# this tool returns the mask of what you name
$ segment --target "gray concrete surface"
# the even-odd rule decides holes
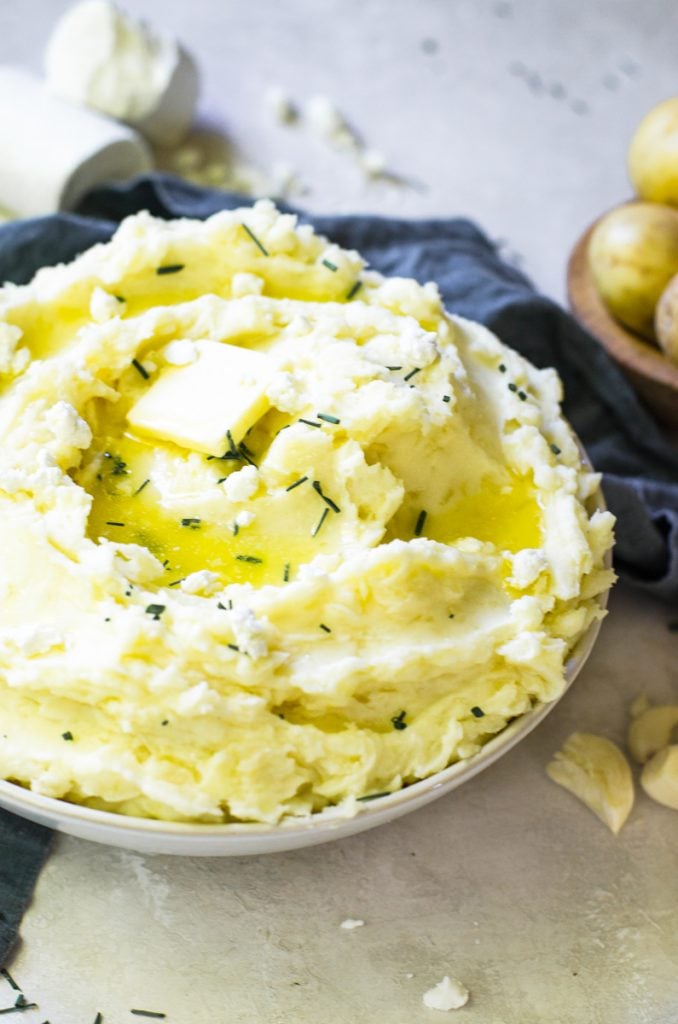
[[[101,1010],[105,1024],[133,1021],[132,1006],[164,1011],[170,1024],[406,1024],[446,1019],[421,1004],[422,993],[447,973],[462,979],[473,993],[458,1019],[476,1024],[673,1024],[678,1018],[678,816],[639,794],[630,821],[617,840],[579,803],[544,777],[544,764],[572,729],[584,729],[623,741],[629,700],[644,688],[652,700],[675,699],[678,636],[666,627],[678,613],[617,588],[595,655],[569,695],[536,732],[486,773],[426,809],[374,832],[306,851],[265,858],[214,861],[149,858],[62,838],[42,875],[12,971],[40,1008],[22,1015],[25,1024],[90,1024]],[[464,214],[477,219],[548,293],[562,300],[566,256],[579,233],[601,210],[629,194],[624,153],[635,123],[654,102],[676,91],[675,56],[678,10],[674,2],[615,0],[340,0],[138,2],[133,9],[181,37],[199,58],[205,82],[200,115],[227,130],[249,158],[264,167],[281,158],[298,168],[309,189],[302,202],[316,210],[369,210],[410,215]],[[262,105],[262,92],[276,81],[301,101],[317,92],[330,94],[370,144],[386,153],[394,170],[420,183],[416,190],[365,183],[352,162],[305,131],[275,126]],[[0,0],[0,60],[38,65],[51,22],[67,4],[61,0]],[[347,916],[365,919],[364,927],[345,932],[338,925]],[[9,989],[0,979],[0,1006],[10,1003]]]

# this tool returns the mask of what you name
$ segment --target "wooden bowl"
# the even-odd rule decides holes
[[[588,244],[597,221],[581,237],[573,249],[568,265],[567,285],[570,307],[578,321],[592,334],[619,366],[643,400],[663,423],[673,428],[678,428],[678,365],[670,361],[659,348],[615,320],[607,310],[596,289],[588,264]]]

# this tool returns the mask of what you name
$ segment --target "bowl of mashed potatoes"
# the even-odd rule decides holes
[[[590,650],[609,589],[613,518],[602,506],[598,483],[560,409],[561,387],[555,370],[538,370],[483,327],[446,313],[435,285],[369,272],[357,253],[341,249],[264,201],[203,220],[162,221],[142,212],[124,221],[112,238],[65,265],[41,269],[30,284],[0,289],[0,515],[2,520],[0,664],[0,806],[73,834],[151,852],[238,854],[292,848],[355,832],[420,806],[470,777],[528,733],[562,694]]]

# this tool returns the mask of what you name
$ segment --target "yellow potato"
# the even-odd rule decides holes
[[[670,360],[678,364],[678,274],[671,278],[661,295],[655,311],[655,333],[660,346]]]
[[[678,272],[678,210],[657,204],[644,202],[634,202],[617,207],[600,219],[591,236],[588,252],[589,264],[595,284],[605,305],[616,319],[645,337],[654,340],[654,313],[659,298],[668,281]]]
[[[629,174],[637,194],[641,199],[678,206],[678,97],[673,97],[657,105],[644,117],[633,136],[628,153],[628,164]]]

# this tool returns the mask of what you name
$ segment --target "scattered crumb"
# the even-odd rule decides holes
[[[304,107],[304,118],[309,127],[319,136],[335,148],[340,149],[356,150],[360,148],[359,139],[338,108],[329,97],[322,95],[315,95],[308,100]]]
[[[422,998],[424,1005],[431,1009],[442,1011],[448,1011],[461,1008],[467,1003],[470,995],[469,990],[458,980],[445,976],[438,984],[424,993]]]
[[[273,85],[268,88],[264,94],[264,102],[269,112],[279,123],[288,125],[296,122],[299,117],[299,112],[298,108],[289,95],[279,85]]]
[[[363,169],[369,177],[378,177],[385,174],[387,169],[387,164],[385,156],[380,151],[373,149],[365,149],[360,156],[360,162]]]
[[[409,980],[415,977],[413,972],[408,972],[405,974],[405,978]]]
[[[363,921],[365,920],[348,918],[341,922],[340,927],[346,930],[352,930],[356,928],[364,926],[365,922]]]

